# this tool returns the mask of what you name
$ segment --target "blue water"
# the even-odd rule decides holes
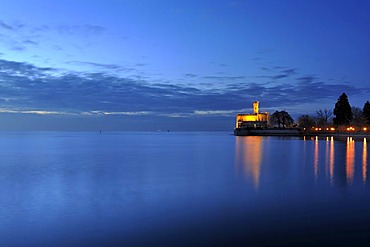
[[[367,143],[362,140],[345,140],[266,137],[235,137],[226,132],[207,132],[176,133],[172,132],[104,133],[25,132],[21,133],[0,133],[0,246],[223,246],[269,246],[356,245],[367,245],[370,240],[370,196]]]

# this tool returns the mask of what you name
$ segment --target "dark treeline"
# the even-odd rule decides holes
[[[353,126],[362,128],[370,125],[370,105],[369,101],[365,102],[365,103],[362,109],[358,107],[352,106],[349,104],[348,96],[344,93],[339,96],[333,110],[325,109],[320,109],[316,112],[316,116],[302,115],[297,119],[297,123],[299,127],[309,129],[313,127],[327,128],[333,126],[337,128],[344,127]]]

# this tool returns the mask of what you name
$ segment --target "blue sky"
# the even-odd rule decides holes
[[[294,118],[304,114],[315,114],[316,109],[332,109],[339,95],[344,92],[348,95],[351,105],[361,107],[369,99],[370,57],[370,3],[365,0],[301,0],[261,0],[257,1],[241,0],[198,1],[142,0],[66,0],[62,1],[26,0],[3,0],[0,12],[0,130],[87,130],[233,130],[235,113],[251,112],[252,101],[259,100],[261,111],[287,110]]]

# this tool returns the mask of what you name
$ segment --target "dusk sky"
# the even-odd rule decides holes
[[[340,94],[344,92],[348,95],[351,106],[362,107],[370,97],[370,0],[203,0],[174,1],[170,0],[77,0],[50,1],[40,0],[2,0],[0,11],[0,130],[79,130],[83,131],[168,130],[233,130],[235,114],[252,112],[252,102],[258,100],[262,111],[286,110],[295,118],[302,114],[314,115],[317,109],[332,109]]]

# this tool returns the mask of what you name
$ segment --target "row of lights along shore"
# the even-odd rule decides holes
[[[310,139],[315,141],[319,141],[319,136],[313,136],[315,137],[311,136],[313,137],[309,137]],[[330,136],[326,136],[326,141],[334,141],[334,137],[332,136],[328,137]],[[354,137],[347,137],[347,142],[354,142],[356,141],[352,138]],[[367,141],[367,138],[365,137],[364,136],[363,141],[366,145]],[[303,136],[303,140],[306,141],[307,139],[307,137],[305,136]]]
[[[336,129],[334,127],[326,128],[312,127],[312,130],[315,131],[336,131]],[[351,131],[352,132],[357,130],[356,129],[356,128],[352,127],[347,127],[346,129],[347,131]],[[365,132],[369,129],[366,127],[362,127],[364,128],[357,129],[358,130],[361,130]],[[305,131],[305,128],[304,129]]]

